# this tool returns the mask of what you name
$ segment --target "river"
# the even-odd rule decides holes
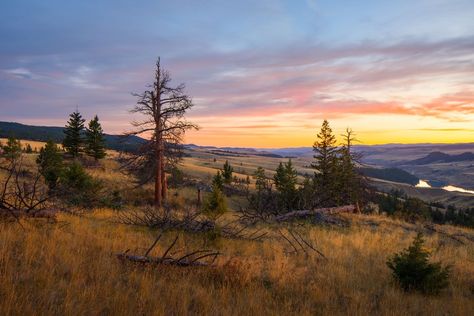
[[[472,194],[474,195],[474,191],[472,190],[468,190],[458,187],[450,185],[447,185],[440,188],[446,191],[453,192],[458,192]],[[423,188],[432,188],[432,187],[428,182],[427,180],[419,180],[419,182],[416,186],[416,187]]]

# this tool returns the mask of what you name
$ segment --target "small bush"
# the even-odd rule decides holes
[[[7,141],[6,145],[3,146],[3,156],[7,159],[11,161],[18,159],[21,155],[22,150],[22,146],[20,141],[13,137],[9,137]]]
[[[48,186],[51,190],[55,188],[60,178],[64,168],[63,163],[63,159],[58,146],[52,141],[48,141],[44,147],[42,147],[36,161],[40,173],[44,178]]]
[[[440,262],[432,263],[429,262],[430,252],[423,247],[424,243],[423,235],[419,232],[413,242],[408,248],[399,253],[393,255],[387,262],[388,267],[392,270],[394,278],[405,291],[414,290],[429,294],[436,294],[448,286],[448,281],[450,273],[450,266],[442,267]]]
[[[125,204],[126,203],[135,206],[139,207],[140,206],[152,205],[154,201],[154,192],[153,190],[149,188],[139,187],[135,187],[135,188],[124,190],[122,193],[122,198]]]
[[[177,167],[173,167],[170,172],[170,175],[167,180],[169,188],[177,188],[183,185],[185,181],[184,173],[178,168]]]
[[[123,207],[124,203],[124,200],[120,191],[116,189],[106,193],[102,198],[100,202],[101,206],[110,208],[114,210],[119,210]]]
[[[60,189],[61,197],[69,203],[69,204],[77,206],[93,207],[98,205],[101,187],[101,183],[88,174],[84,169],[81,164],[77,162],[72,162],[64,171],[60,181]]]
[[[227,206],[224,194],[223,194],[218,185],[214,184],[212,190],[211,194],[207,197],[203,204],[203,213],[210,217],[214,219],[223,214],[227,211]]]

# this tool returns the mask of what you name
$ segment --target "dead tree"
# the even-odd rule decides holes
[[[154,201],[155,207],[161,207],[167,195],[166,170],[167,165],[175,163],[179,157],[180,147],[184,133],[190,129],[198,129],[197,125],[185,120],[184,115],[193,105],[191,98],[184,93],[185,85],[181,84],[175,87],[170,86],[171,78],[169,72],[161,68],[159,57],[156,63],[155,75],[153,84],[148,86],[148,90],[140,94],[132,94],[139,99],[131,112],[145,115],[145,120],[131,122],[136,129],[126,133],[126,136],[137,135],[151,136],[151,138],[142,145],[138,153],[132,156],[125,165],[125,169],[143,175],[142,182],[153,179],[155,184]]]
[[[12,217],[17,220],[24,217],[39,217],[55,219],[55,212],[47,209],[47,202],[49,198],[47,187],[41,181],[41,176],[39,173],[32,175],[23,170],[21,160],[13,160],[6,169],[7,175],[0,188],[0,216],[5,217]]]

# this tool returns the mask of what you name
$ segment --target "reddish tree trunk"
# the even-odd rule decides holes
[[[165,170],[165,169],[164,148],[162,146],[161,155],[160,153],[161,159],[160,163],[161,173],[161,188],[162,192],[161,193],[163,202],[164,201],[166,201],[167,193],[167,182]]]
[[[156,161],[157,166],[156,170],[155,181],[154,203],[156,207],[161,207],[162,205],[162,181],[161,183],[162,171],[160,165],[161,165],[161,161],[160,152],[162,150],[157,148],[158,154],[157,152]]]
[[[155,207],[162,207],[162,180],[163,168],[162,170],[163,155],[162,148],[163,150],[162,141],[163,141],[162,136],[161,115],[160,92],[159,85],[156,88],[156,94],[154,98],[155,106],[155,118],[156,127],[155,131],[156,159],[156,167],[154,201]],[[156,82],[160,82],[160,70],[158,67]]]

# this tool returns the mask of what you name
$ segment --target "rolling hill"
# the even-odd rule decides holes
[[[401,169],[395,168],[374,168],[364,167],[359,170],[366,176],[372,178],[389,181],[394,182],[407,184],[414,185],[418,184],[419,178]]]
[[[58,143],[62,142],[64,136],[63,127],[43,126],[35,126],[12,122],[0,122],[0,138],[7,138],[12,136],[19,139],[38,141],[44,141],[52,140]],[[117,135],[105,134],[105,140],[107,148],[120,151],[135,151],[145,140],[136,136],[132,136],[125,138],[121,135]]]
[[[423,165],[435,163],[444,163],[457,162],[470,161],[474,161],[474,153],[470,152],[466,152],[456,155],[452,155],[436,151],[438,152],[433,152],[424,157],[407,162],[406,164],[417,165]]]

